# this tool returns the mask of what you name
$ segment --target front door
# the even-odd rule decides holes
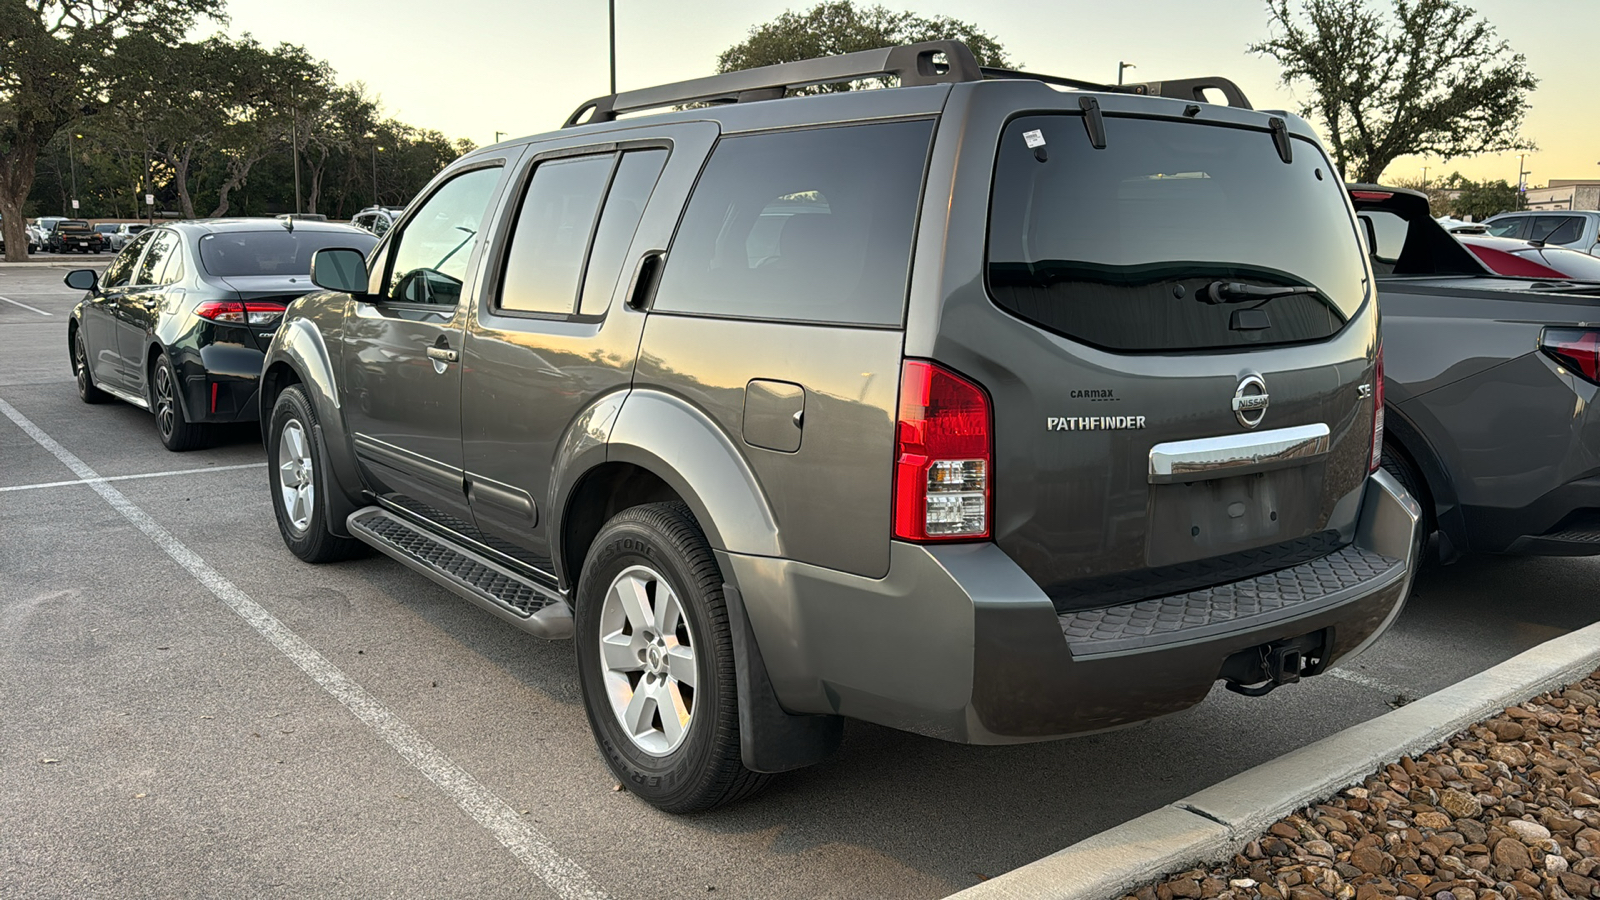
[[[145,396],[135,372],[128,371],[120,349],[118,329],[118,308],[125,294],[129,293],[142,254],[149,244],[153,234],[136,237],[109,265],[100,281],[98,293],[85,309],[83,320],[85,347],[94,381],[100,385]]]
[[[372,292],[354,297],[346,316],[341,354],[346,418],[357,456],[374,489],[391,503],[453,530],[471,530],[462,472],[460,394],[462,341],[467,312],[461,298],[471,295],[474,268],[490,206],[506,170],[503,160],[490,160],[439,183],[378,256]]]
[[[695,123],[651,130],[650,138],[596,147],[573,146],[576,141],[542,146],[516,181],[515,203],[506,203],[500,232],[509,236],[485,261],[486,274],[467,337],[462,396],[465,470],[474,519],[485,543],[534,567],[549,571],[552,477],[561,448],[598,401],[629,386],[645,315],[623,302],[643,255],[666,247],[683,200],[719,131],[713,123]]]

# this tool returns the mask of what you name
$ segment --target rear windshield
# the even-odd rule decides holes
[[[1292,138],[1292,164],[1283,163],[1269,132],[1185,122],[1105,116],[1106,149],[1094,150],[1081,116],[1056,114],[1017,118],[1006,127],[998,154],[990,218],[988,280],[993,299],[1004,308],[1047,329],[1111,350],[1144,351],[1211,349],[1320,340],[1337,333],[1364,302],[1367,288],[1363,255],[1339,179],[1315,144]],[[1262,288],[1311,288],[1307,293],[1216,304],[1200,302],[1218,281]]]
[[[90,226],[86,221],[80,220],[62,220],[56,224],[56,230],[89,230]]]
[[[363,232],[289,231],[280,228],[269,231],[214,233],[203,236],[199,242],[199,255],[203,268],[214,277],[243,276],[309,275],[311,256],[316,250],[328,248],[353,248],[365,254],[376,244],[375,236]]]

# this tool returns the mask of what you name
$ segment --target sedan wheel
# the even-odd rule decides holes
[[[78,392],[81,401],[90,404],[104,403],[110,397],[94,385],[88,361],[86,346],[81,329],[74,329],[73,334],[73,363]]]
[[[201,448],[209,444],[212,430],[206,425],[190,423],[186,418],[178,393],[178,379],[168,356],[163,352],[156,361],[152,369],[151,409],[155,416],[159,436],[167,449],[174,451],[184,451]]]

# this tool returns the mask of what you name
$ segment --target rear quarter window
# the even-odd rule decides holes
[[[652,308],[661,311],[709,315],[890,326],[901,322],[919,201],[933,125],[929,119],[734,136],[723,139],[713,153],[680,223]]]

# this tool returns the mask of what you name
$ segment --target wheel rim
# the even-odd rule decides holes
[[[297,419],[291,419],[283,426],[278,443],[278,463],[281,504],[292,528],[298,533],[303,532],[309,527],[314,506],[314,466],[305,429]]]
[[[80,394],[87,394],[91,386],[90,377],[87,362],[86,350],[81,332],[74,332],[74,352],[75,374]]]
[[[697,674],[696,642],[677,594],[661,575],[645,566],[632,566],[618,575],[606,592],[601,611],[599,648],[604,684],[613,714],[634,745],[652,756],[665,756],[679,747],[687,735],[695,710]]]
[[[158,427],[163,436],[170,436],[173,432],[176,414],[172,381],[169,368],[164,364],[157,364],[155,379],[155,411]]]

